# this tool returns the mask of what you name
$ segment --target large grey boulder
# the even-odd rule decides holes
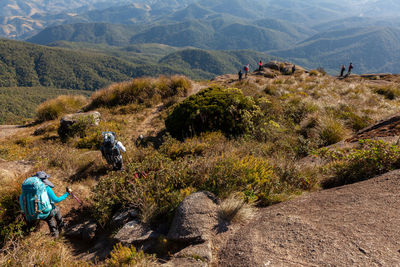
[[[65,115],[60,121],[60,125],[58,129],[58,133],[61,138],[61,139],[65,140],[66,138],[74,136],[76,134],[73,130],[73,126],[78,123],[82,123],[82,127],[96,126],[99,125],[100,121],[101,115],[99,112],[95,111],[90,111],[92,112],[85,112]]]
[[[133,245],[140,245],[146,243],[149,241],[158,240],[159,234],[153,231],[147,226],[136,220],[133,220],[124,225],[118,232],[114,237],[115,241],[121,243],[126,246]]]
[[[217,226],[218,222],[217,210],[218,208],[217,201],[214,195],[208,192],[198,192],[192,194],[186,198],[184,200],[178,207],[167,237],[173,241],[189,243],[190,242],[203,242],[210,239],[213,233],[213,229]]]

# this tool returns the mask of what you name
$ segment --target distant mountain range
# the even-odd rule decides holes
[[[179,74],[183,74],[194,79],[208,79],[227,72],[235,72],[245,64],[249,63],[256,67],[256,61],[261,59],[266,61],[272,58],[260,52],[248,51],[208,51],[197,49],[180,49],[156,44],[140,45],[132,45],[127,47],[115,48],[97,45],[89,46],[79,43],[80,49],[76,44],[58,43],[71,48],[54,48],[41,46],[18,41],[0,40],[0,87],[9,87],[18,86],[22,87],[43,86],[69,89],[90,90],[100,89],[113,82],[129,80],[136,77]],[[143,56],[134,60],[136,55]]]
[[[10,38],[23,39],[32,43],[50,46],[61,46],[88,51],[92,48],[106,47],[120,59],[138,64],[158,64],[159,55],[140,53],[126,53],[119,48],[140,44],[143,48],[150,44],[157,44],[172,47],[171,53],[187,47],[209,50],[212,55],[217,50],[253,50],[284,58],[309,68],[322,67],[335,74],[338,65],[353,61],[357,67],[354,72],[373,72],[377,71],[400,72],[396,60],[396,54],[400,46],[398,35],[400,27],[400,2],[393,0],[292,0],[281,1],[267,0],[108,0],[55,0],[51,1],[37,0],[3,0],[0,4],[0,35]],[[229,56],[225,54],[225,63],[229,62]],[[203,77],[205,73],[197,73],[198,77]]]
[[[283,57],[299,64],[313,68],[322,67],[332,73],[337,73],[341,64],[347,64],[352,61],[355,65],[355,73],[379,72],[400,73],[400,28],[378,27],[368,27],[366,28],[354,28],[327,32],[316,35],[296,45],[294,48],[271,53],[277,56]]]

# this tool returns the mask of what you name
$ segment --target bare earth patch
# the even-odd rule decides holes
[[[230,235],[225,245],[220,248],[218,266],[398,266],[400,259],[400,243],[399,239],[400,227],[400,193],[398,189],[400,185],[400,170],[397,170],[367,181],[302,196],[291,201],[259,210],[253,220]]]

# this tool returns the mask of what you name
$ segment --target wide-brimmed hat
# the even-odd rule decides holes
[[[35,176],[39,178],[43,181],[43,183],[51,187],[52,188],[54,188],[54,185],[47,179],[50,178],[50,175],[46,174],[44,171],[40,171],[36,173]]]

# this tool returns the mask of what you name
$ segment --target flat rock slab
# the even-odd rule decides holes
[[[175,257],[182,258],[191,258],[205,262],[209,262],[208,263],[212,261],[212,247],[210,242],[206,242],[204,243],[187,247],[175,254]]]
[[[400,169],[370,180],[354,184],[302,196],[290,201],[266,208],[260,210],[254,220],[231,235],[226,244],[220,249],[219,260],[219,266],[367,266],[399,266],[400,260],[400,189]]]
[[[167,267],[205,267],[209,266],[208,263],[204,262],[200,260],[196,260],[192,258],[173,258],[173,259],[165,264],[161,265]]]
[[[213,229],[218,223],[217,210],[218,208],[216,199],[210,192],[198,192],[192,194],[186,198],[184,200],[178,207],[176,212],[168,234],[168,239],[180,242],[203,242],[210,239],[212,235]]]
[[[97,228],[97,224],[95,222],[91,221],[86,221],[86,222],[79,224],[73,226],[66,231],[66,235],[71,238],[83,240],[87,242],[91,241],[95,237]]]
[[[154,240],[158,238],[160,236],[156,232],[152,231],[149,227],[139,222],[140,221],[133,220],[124,225],[122,229],[118,231],[114,238],[116,241],[121,243],[124,245],[129,245],[133,244],[135,245],[143,243],[150,240]]]

